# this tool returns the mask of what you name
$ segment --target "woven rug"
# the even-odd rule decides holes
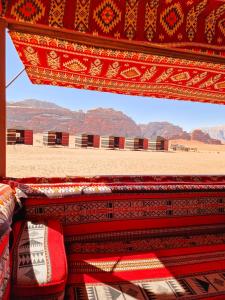
[[[196,273],[192,273],[187,276],[176,276],[178,277],[169,276],[163,279],[149,279],[137,281],[123,282],[104,284],[70,285],[67,290],[66,299],[73,300],[98,300],[102,299],[107,300],[107,299],[114,300],[149,300],[153,299],[156,300],[191,299],[189,300],[198,299],[225,299],[225,270],[219,270],[221,271]]]
[[[161,256],[154,253],[148,253],[129,257],[125,256],[95,258],[91,258],[86,256],[82,257],[71,258],[69,263],[70,271],[69,285],[67,289],[67,299],[75,300],[86,299],[95,300],[106,299],[163,299],[205,299],[208,297],[219,297],[218,299],[225,299],[225,264],[224,260],[225,254],[225,246],[224,250],[216,251],[210,250],[204,253],[196,253],[194,254],[187,253],[180,255],[169,253],[172,256]],[[223,295],[224,298],[219,298]]]

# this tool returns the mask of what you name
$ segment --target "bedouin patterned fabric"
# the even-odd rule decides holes
[[[14,192],[10,186],[5,184],[1,184],[0,182],[0,236],[10,229],[10,227],[12,220],[13,215],[16,201]]]
[[[89,222],[89,233],[78,226],[65,227],[69,270],[69,277],[66,297],[71,300],[88,299],[92,300],[103,299],[125,299],[130,300],[139,299],[143,300],[156,299],[162,300],[169,299],[225,299],[225,264],[224,260],[225,252],[225,218],[224,214],[225,208],[225,194],[218,193],[219,198],[214,198],[215,195],[194,193],[172,195],[166,193],[162,196],[146,200],[143,200],[141,208],[137,199],[130,199],[135,195],[129,194],[130,200],[126,199],[123,204],[117,200],[93,204],[93,211],[88,210],[93,200],[85,198],[80,209],[86,211],[85,218],[81,217],[80,222]],[[106,213],[112,221],[107,223]]]
[[[21,198],[34,197],[43,197],[54,198],[67,197],[75,195],[86,194],[106,193],[110,193],[112,192],[110,187],[108,186],[97,184],[96,185],[90,184],[86,184],[84,183],[83,185],[79,184],[71,183],[62,183],[58,184],[17,184],[16,191],[17,196]]]
[[[8,300],[10,295],[10,264],[9,245],[9,232],[4,233],[6,234],[0,235],[0,299],[4,300]]]
[[[214,53],[219,54],[224,51],[225,36],[224,23],[225,6],[223,1],[215,0],[170,1],[158,0],[145,0],[141,1],[135,0],[115,1],[117,0],[77,0],[73,1],[67,0],[57,1],[59,0],[2,0],[2,16],[8,19],[12,19],[17,21],[62,28],[91,35],[100,36],[117,40],[123,39],[144,42],[149,42],[175,48],[182,48],[192,50],[204,51],[210,49],[209,55]]]
[[[115,193],[136,193],[137,191],[143,193],[147,192],[174,191],[187,191],[191,190],[195,191],[214,190],[223,190],[225,186],[225,180],[224,176],[147,176],[99,176],[95,177],[76,177],[54,178],[40,178],[8,179],[4,181],[10,184],[17,191],[18,197],[26,198],[29,197],[47,197],[51,198],[72,196],[82,194]]]
[[[0,184],[0,299],[7,300],[9,299],[10,289],[10,267],[9,244],[9,237],[11,224],[15,206],[15,197],[14,192],[10,186],[5,184]]]
[[[158,184],[175,184],[180,185],[180,189],[187,184],[191,185],[204,184],[212,185],[212,187],[216,185],[225,185],[225,175],[109,175],[103,176],[77,176],[55,177],[48,178],[44,177],[35,177],[17,178],[9,177],[3,179],[3,182],[12,186],[12,187],[16,187],[19,183],[28,184],[47,184],[49,183],[54,184],[71,183],[83,185],[94,184],[112,184],[125,185],[126,183],[130,185],[135,184],[138,186],[148,183],[153,185]]]
[[[54,218],[59,220],[64,225],[64,232],[66,235],[73,231],[77,234],[82,233],[88,233],[91,225],[92,233],[111,229],[113,231],[131,229],[142,229],[148,227],[167,226],[171,223],[171,226],[181,226],[181,217],[183,224],[189,225],[204,224],[223,222],[225,214],[224,206],[225,196],[225,192],[216,191],[198,192],[186,191],[182,192],[146,193],[116,193],[88,195],[87,194],[67,197],[63,198],[29,197],[24,201],[25,213],[25,217],[29,220],[33,220]],[[104,228],[103,224],[108,227]]]
[[[52,299],[59,300],[64,299],[64,293],[67,276],[67,265],[62,228],[59,222],[55,220],[49,220],[51,221],[40,222],[30,222],[32,221],[17,222],[13,228],[14,242],[12,251],[13,263],[12,279],[13,289],[13,299]]]
[[[178,58],[147,54],[133,51],[109,50],[102,47],[85,46],[78,43],[32,34],[11,31],[10,35],[24,65],[27,73],[32,83],[101,91],[122,94],[161,98],[206,102],[221,104],[225,104],[225,76],[224,63],[217,64],[206,62],[199,62],[186,59]]]
[[[225,104],[225,76],[224,65],[225,49],[224,45],[225,39],[225,4],[219,0],[166,1],[162,0],[126,0],[122,1],[110,0],[77,0],[73,1],[65,0],[61,1],[55,0],[2,0],[1,16],[9,23],[13,20],[15,29],[11,31],[11,37],[22,61],[25,65],[27,74],[33,83],[40,84],[54,85],[151,97],[187,100]],[[44,28],[51,29],[57,27],[61,29],[59,39],[46,36]],[[24,26],[32,24],[25,34],[18,23],[22,22]],[[41,33],[37,36],[36,26],[40,30],[40,25],[45,25]],[[204,58],[201,63],[197,55],[204,54]],[[70,34],[76,34],[76,38],[68,37],[68,29]],[[169,58],[164,52],[169,49]],[[158,49],[156,56],[153,47]],[[190,58],[190,52],[196,54]]]

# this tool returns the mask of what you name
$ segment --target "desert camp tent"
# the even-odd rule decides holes
[[[49,146],[69,146],[69,133],[65,132],[48,131],[44,133],[43,138],[43,144]]]
[[[125,143],[125,139],[124,137],[112,136],[101,136],[101,148],[110,149],[124,149]]]
[[[134,138],[126,138],[125,141],[125,149],[130,150],[148,150],[148,139],[144,138],[140,138],[136,137]]]
[[[149,139],[148,144],[148,146],[149,150],[156,151],[168,151],[168,140],[162,137],[158,136],[154,139]]]
[[[75,147],[78,148],[89,148],[87,147],[94,148],[99,148],[100,146],[100,137],[99,135],[89,134],[82,134],[80,135],[76,135],[75,138]]]
[[[32,130],[18,129],[7,129],[7,144],[10,145],[20,144],[29,145],[33,145],[33,132]]]

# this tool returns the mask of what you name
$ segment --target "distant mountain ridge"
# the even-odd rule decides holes
[[[190,138],[189,134],[180,127],[175,125],[168,122],[151,122],[147,124],[141,124],[139,125],[141,129],[143,137],[144,136],[145,137],[154,138],[158,136],[161,136],[169,139],[173,138],[174,139],[190,139]]]
[[[194,138],[199,139],[206,143],[221,143],[220,141],[212,138],[206,133],[200,130],[189,133],[185,131],[180,127],[168,122],[151,122],[147,124],[136,124],[134,120],[126,115],[122,111],[117,111],[111,108],[99,108],[88,110],[87,112],[81,111],[71,111],[70,109],[64,108],[53,103],[34,99],[29,99],[21,101],[7,103],[7,128],[24,128],[31,129],[35,132],[43,132],[48,130],[65,131],[72,134],[85,133],[90,133],[104,135],[115,135],[129,137],[135,136],[139,137],[154,138],[157,136],[162,136],[169,139],[183,139],[190,140]]]
[[[218,126],[207,128],[202,128],[202,132],[203,131],[207,133],[213,138],[221,140],[224,144],[225,142],[225,125],[220,125],[222,126]]]
[[[42,108],[51,109],[65,109],[66,111],[66,108],[64,108],[55,104],[55,103],[40,100],[32,99],[27,99],[22,101],[16,102],[8,102],[7,105],[9,106],[16,107],[16,106],[28,108],[29,107],[33,108],[37,108],[44,109]]]
[[[34,132],[43,132],[49,130],[67,131],[73,134],[85,132],[90,133],[104,135],[103,134],[129,136],[141,136],[141,131],[138,125],[130,118],[121,112],[110,109],[99,108],[90,110],[86,112],[80,111],[73,111],[48,102],[44,102],[42,101],[32,100],[19,101],[21,102],[8,103],[7,110],[7,126],[14,128],[29,128],[34,130]]]

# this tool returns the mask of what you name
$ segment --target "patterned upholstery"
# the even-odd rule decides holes
[[[0,184],[0,299],[4,300],[9,299],[10,285],[10,267],[9,244],[9,240],[10,228],[12,220],[15,204],[15,198],[14,193],[10,186],[5,184]]]
[[[62,224],[64,228],[64,232],[66,236],[90,233],[90,228],[92,233],[111,232],[115,232],[119,230],[133,230],[162,227],[163,228],[185,225],[190,226],[201,224],[216,224],[225,222],[225,192],[206,191],[204,192],[188,192],[182,193],[178,191],[174,192],[155,193],[151,192],[147,193],[131,193],[86,194],[57,198],[33,197],[28,197],[24,202],[26,220],[47,220],[50,218],[59,220]]]
[[[91,186],[83,188],[82,192],[84,193],[82,194],[94,194],[103,193],[101,194],[111,193],[112,191],[110,187],[111,186],[98,185],[100,186]]]
[[[107,186],[103,185],[99,185],[87,184],[64,183],[46,184],[48,183],[44,184],[18,184],[16,188],[16,192],[18,196],[22,198],[33,197],[41,197],[56,198],[67,197],[75,195],[85,194],[106,193],[111,193],[111,188]]]
[[[13,295],[14,299],[54,299],[56,300],[63,299],[67,275],[67,266],[62,229],[59,222],[51,220],[52,221],[40,222],[32,222],[28,221],[22,222],[17,222],[13,228],[14,240],[12,255],[13,255],[13,269],[12,273],[13,291]]]
[[[9,232],[6,232],[5,234],[0,237],[0,299],[7,300],[9,299],[10,283],[10,265],[9,246]]]
[[[15,198],[14,193],[10,186],[9,185],[1,184],[0,182],[0,236],[9,230],[11,224],[15,206]]]
[[[62,183],[60,184],[19,184],[16,188],[17,193],[21,193],[23,198],[24,197],[41,197],[56,198],[63,197],[80,194],[82,193],[82,186],[69,183]]]

